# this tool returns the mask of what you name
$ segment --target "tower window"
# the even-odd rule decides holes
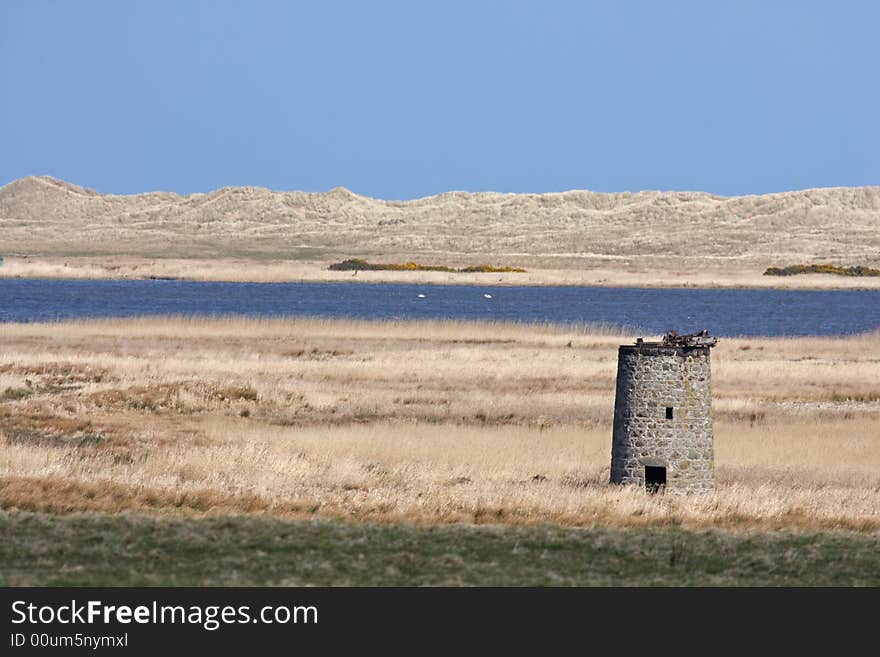
[[[670,420],[673,419],[674,415],[673,407],[666,407],[665,410],[665,417]]]

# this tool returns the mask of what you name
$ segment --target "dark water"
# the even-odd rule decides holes
[[[647,333],[660,333],[670,329],[689,332],[706,328],[716,335],[840,335],[880,328],[880,291],[817,291],[653,289],[624,288],[449,286],[329,283],[210,283],[175,281],[67,281],[0,279],[0,321],[26,322],[73,318],[170,314],[185,315],[316,316],[378,319],[399,318],[446,318],[565,323],[602,323],[632,327]]]

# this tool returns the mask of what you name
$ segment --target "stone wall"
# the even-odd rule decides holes
[[[651,343],[619,346],[619,354],[612,447],[611,483],[645,485],[646,466],[666,467],[666,490],[670,492],[698,492],[714,490],[714,466],[710,382],[710,347],[673,347]]]

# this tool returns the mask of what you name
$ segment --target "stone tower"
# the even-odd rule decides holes
[[[634,345],[621,345],[619,349],[611,460],[611,483],[644,485],[649,491],[665,490],[671,492],[710,492],[714,490],[714,466],[710,384],[710,349],[718,341],[704,331],[690,335],[679,335],[675,332],[667,333],[661,342],[647,342],[639,338]]]

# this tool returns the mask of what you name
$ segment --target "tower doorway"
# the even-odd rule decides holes
[[[665,488],[667,481],[667,472],[665,466],[645,466],[645,484],[646,490],[650,493],[655,493],[660,492]]]

